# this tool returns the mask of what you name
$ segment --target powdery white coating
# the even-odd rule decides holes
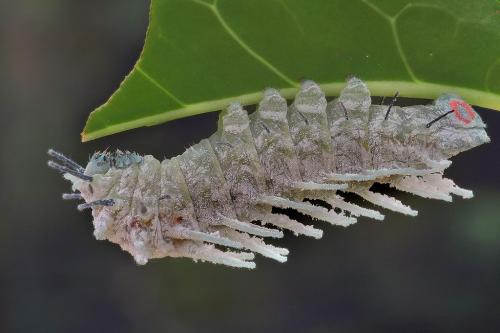
[[[91,205],[96,238],[114,242],[133,255],[137,263],[144,264],[151,258],[172,257],[186,257],[235,267],[254,268],[254,252],[283,263],[287,260],[288,250],[264,243],[263,238],[284,236],[280,228],[315,238],[322,238],[322,230],[298,222],[285,215],[272,213],[272,207],[289,208],[334,225],[349,226],[361,215],[381,221],[385,216],[376,210],[365,208],[345,200],[337,191],[351,192],[382,208],[414,216],[418,213],[395,198],[369,190],[375,182],[386,183],[397,189],[427,198],[452,201],[451,193],[469,199],[473,193],[460,188],[442,175],[453,155],[489,141],[480,117],[456,95],[444,94],[432,104],[403,107],[393,106],[387,115],[388,106],[372,104],[367,86],[355,77],[349,79],[340,96],[329,103],[318,85],[306,80],[290,107],[277,90],[267,89],[256,111],[251,116],[238,104],[232,104],[220,116],[218,131],[208,138],[192,146],[179,156],[160,162],[153,157],[124,152],[95,154],[85,169],[85,175],[92,177],[92,181],[83,180],[68,173],[64,175],[87,203],[112,198],[113,205]],[[319,199],[329,204],[332,209],[317,206],[303,199]],[[450,106],[454,111],[438,121],[434,120],[450,110]]]

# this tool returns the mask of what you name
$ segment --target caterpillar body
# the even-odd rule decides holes
[[[448,159],[453,155],[490,141],[483,122],[470,106],[454,94],[445,94],[436,99],[433,104],[402,107],[393,105],[372,105],[369,90],[363,81],[351,76],[339,97],[328,103],[320,87],[312,81],[304,81],[291,106],[275,89],[267,89],[256,111],[250,115],[236,102],[220,114],[217,132],[186,150],[183,154],[160,162],[153,157],[118,151],[94,154],[85,168],[59,153],[49,149],[49,154],[58,160],[60,164],[50,161],[48,165],[64,173],[64,177],[72,182],[74,193],[64,194],[63,198],[84,200],[79,209],[91,208],[96,239],[113,241],[132,254],[138,264],[145,264],[150,258],[183,257],[236,267],[254,268],[254,252],[284,263],[287,259],[288,250],[265,243],[263,239],[283,237],[282,229],[317,238],[322,238],[322,230],[303,224],[284,215],[271,212],[273,207],[289,208],[334,225],[345,226],[353,224],[360,215],[382,221],[382,213],[347,201],[338,191],[351,192],[382,208],[414,216],[418,213],[395,198],[369,190],[374,183],[385,183],[399,190],[428,198],[452,201],[451,193],[466,198],[472,197],[472,192],[458,187],[450,180],[443,177],[443,172],[451,163]],[[332,206],[331,210],[313,204],[305,199],[321,200]]]

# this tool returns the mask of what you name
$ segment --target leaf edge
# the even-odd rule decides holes
[[[81,138],[82,142],[86,142],[128,130],[141,127],[147,127],[157,125],[174,120],[205,113],[223,110],[226,107],[233,102],[238,102],[244,105],[253,105],[258,103],[263,95],[262,91],[208,101],[194,104],[190,104],[178,109],[170,110],[154,115],[140,118],[130,121],[108,126],[96,131],[88,132],[86,130],[95,115],[106,106],[120,88],[118,88],[108,101],[95,110],[90,113],[85,126],[81,134]],[[424,82],[402,81],[365,81],[372,95],[375,96],[392,96],[398,90],[400,97],[432,99],[437,97],[443,93],[452,92],[461,96],[470,104],[489,109],[500,110],[500,95],[491,92],[461,87]],[[345,82],[340,82],[322,83],[318,84],[328,97],[338,96],[345,85]],[[297,87],[280,89],[280,92],[285,99],[292,99],[299,90]],[[120,86],[126,81],[126,77]]]

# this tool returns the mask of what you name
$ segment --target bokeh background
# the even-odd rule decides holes
[[[500,111],[478,110],[488,125],[492,143],[457,157],[447,174],[463,187],[474,189],[476,196],[473,200],[456,199],[453,204],[426,200],[397,194],[421,212],[416,219],[389,213],[382,224],[366,219],[347,229],[322,225],[325,232],[323,239],[296,238],[289,234],[277,243],[291,249],[291,255],[285,265],[259,257],[255,271],[239,270],[182,259],[155,260],[143,267],[137,266],[129,255],[110,243],[93,239],[90,212],[77,212],[74,202],[62,202],[60,195],[68,189],[68,183],[46,166],[48,147],[54,147],[84,163],[92,152],[106,147],[128,149],[161,157],[181,153],[186,147],[207,136],[215,129],[217,115],[212,113],[175,121],[160,126],[139,129],[82,144],[79,135],[89,112],[107,99],[132,67],[140,52],[147,24],[148,2],[144,0],[127,1],[113,0],[20,0],[0,3],[0,160],[0,332],[273,332],[448,331],[498,331],[500,322]]]

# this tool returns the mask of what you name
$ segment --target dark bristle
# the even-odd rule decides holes
[[[78,205],[77,208],[80,211],[91,208],[95,206],[113,206],[115,203],[113,199],[100,199],[102,200],[98,200],[82,204]]]
[[[60,153],[52,149],[48,149],[48,155],[55,158],[56,159],[64,165],[69,168],[81,173],[84,173],[85,169],[80,165],[71,159]]]
[[[396,92],[396,93],[391,101],[387,110],[385,116],[384,120],[387,120],[389,116],[390,112],[392,108],[396,102],[399,95],[399,92]]]
[[[157,199],[160,200],[170,199],[172,197],[168,194],[163,194],[165,195],[162,195]]]
[[[270,129],[268,127],[264,122],[260,122],[260,126],[261,124],[262,126],[266,131],[269,135],[270,132]]]
[[[426,128],[430,128],[430,126],[431,126],[436,122],[440,120],[450,114],[454,112],[454,110],[451,110],[439,116],[435,119],[429,122],[426,126]]]
[[[306,125],[309,125],[309,121],[308,120],[302,113],[303,112],[297,111],[300,116],[301,116],[304,121]]]
[[[48,162],[48,166],[62,173],[68,173],[72,175],[85,181],[91,182],[94,179],[90,176],[88,176],[82,173],[69,168],[65,166],[60,165],[53,161],[49,160]]]
[[[63,199],[66,200],[79,200],[83,199],[81,194],[79,193],[63,193],[62,196]]]
[[[344,115],[346,120],[349,120],[346,107],[345,106],[342,102],[338,103],[340,104],[344,111]]]

